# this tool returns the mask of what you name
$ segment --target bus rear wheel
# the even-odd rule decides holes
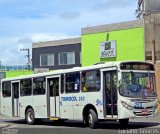
[[[90,109],[88,113],[88,122],[87,122],[89,127],[93,129],[97,128],[98,120],[98,118],[96,112],[94,110]]]
[[[33,109],[29,108],[26,112],[25,117],[26,122],[31,125],[33,125],[35,121],[35,115]]]

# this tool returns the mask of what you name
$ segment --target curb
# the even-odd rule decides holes
[[[9,127],[9,124],[0,124],[0,129],[3,128]]]

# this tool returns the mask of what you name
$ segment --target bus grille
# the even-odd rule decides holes
[[[134,107],[134,109],[140,109],[138,110],[145,109],[155,109],[155,106],[151,106],[149,107],[144,107],[146,108],[142,107]]]
[[[148,116],[153,114],[153,111],[143,110],[139,111],[134,111],[134,115],[139,116]]]

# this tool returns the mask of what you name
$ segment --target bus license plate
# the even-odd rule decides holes
[[[142,110],[142,112],[141,110],[142,114],[148,114],[148,110]]]

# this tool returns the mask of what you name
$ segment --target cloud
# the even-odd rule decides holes
[[[91,26],[99,25],[117,22],[131,20],[135,19],[134,11],[136,8],[136,2],[133,2],[133,0],[120,0],[122,1],[114,0],[101,0],[101,2],[96,0],[87,0],[82,2],[81,0],[47,0],[44,3],[44,0],[36,0],[31,2],[31,0],[26,0],[22,1],[18,0],[3,0],[3,2],[0,2],[0,22],[1,20],[0,27],[0,49],[1,51],[0,56],[0,60],[5,64],[24,64],[28,61],[25,58],[25,52],[21,52],[19,48],[32,48],[32,42],[49,41],[59,39],[70,38],[81,35],[81,28],[87,27],[88,25]]]
[[[54,11],[52,8],[54,8],[56,4],[54,4],[54,1],[46,0],[44,3],[44,0],[22,0],[24,1],[18,0],[4,0],[0,2],[0,8],[1,12],[0,13],[0,17],[8,17],[25,19],[28,18],[45,18],[46,16],[46,14],[54,14],[55,9]]]
[[[18,47],[16,46],[18,38],[12,37],[8,38],[9,37],[5,38],[0,38],[1,42],[0,43],[1,48],[0,49],[1,49],[0,58],[1,62],[2,60],[2,64],[13,64],[13,63],[17,64],[21,64],[22,62],[21,58],[22,58],[23,55],[20,54],[18,50]]]
[[[30,35],[32,40],[34,41],[32,42],[39,42],[50,41],[62,39],[69,38],[78,37],[76,36],[68,35],[64,33],[35,33],[37,34],[32,34]]]
[[[32,56],[32,42],[39,42],[53,40],[69,38],[75,37],[76,36],[71,36],[66,34],[58,33],[34,33],[30,34],[25,36],[27,37],[12,37],[0,38],[1,42],[0,41],[1,50],[0,57],[0,61],[2,61],[2,64],[12,65],[19,64],[26,64],[27,62],[27,57],[26,59],[27,52],[23,51],[20,51],[20,49],[24,48],[28,48],[30,49],[30,53]]]
[[[132,0],[120,0],[122,1],[114,0],[106,0],[108,1],[104,1],[100,3],[98,3],[93,7],[94,11],[95,9],[98,10],[107,10],[111,9],[124,8],[132,6],[132,4],[136,3]]]
[[[20,38],[20,40],[19,38],[17,42],[21,44],[25,44],[32,43],[33,42],[31,38]]]
[[[22,42],[22,38],[18,37],[8,37],[1,39],[0,37],[1,43],[0,41],[0,46],[4,48],[4,49],[3,53],[0,53],[0,58],[2,62],[2,64],[12,65],[19,64],[26,64],[27,62],[27,60],[25,56],[27,55],[27,52],[24,52],[20,51],[20,49],[25,48],[30,48],[31,51],[31,45],[28,41],[28,43],[25,41],[24,43],[24,39]]]
[[[46,18],[48,14],[50,16],[55,15],[59,15],[66,16],[67,18],[71,16],[75,16],[74,12],[85,12],[90,9],[90,7],[97,3],[97,0],[87,0],[83,1],[79,0],[45,0],[45,3],[44,0],[5,0],[1,0],[0,4],[0,8],[1,12],[0,13],[0,17],[10,17],[23,19],[32,18],[36,18],[34,19],[41,18]]]
[[[80,17],[80,13],[78,12],[66,12],[62,14],[59,16],[63,19],[67,20],[71,20],[76,19]]]

